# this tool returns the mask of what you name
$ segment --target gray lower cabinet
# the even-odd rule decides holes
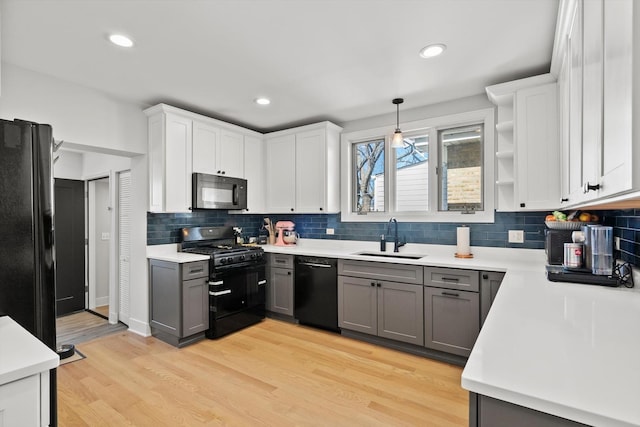
[[[340,328],[352,330],[369,334],[377,335],[378,327],[378,308],[377,297],[378,291],[374,281],[370,279],[357,278],[346,276],[338,276],[338,325]]]
[[[150,323],[153,335],[173,345],[181,347],[204,337],[204,332],[209,328],[208,280],[208,261],[200,261],[188,263],[178,263],[152,259],[149,260],[150,306]]]
[[[483,324],[489,312],[490,308],[497,293],[505,273],[497,272],[481,272],[480,287],[480,293],[481,299],[480,303],[481,325]]]
[[[391,268],[386,272],[379,270],[375,270],[371,277],[353,277],[344,275],[338,276],[338,324],[341,328],[422,346],[424,342],[423,315],[422,305],[423,293],[422,279],[420,274],[419,284],[409,284],[377,279],[381,276],[386,277],[399,277],[416,276],[411,272],[416,270],[415,266],[401,266],[390,264]],[[348,261],[339,260],[338,265],[339,272],[351,271],[353,274],[366,275],[368,271],[367,266],[371,263]],[[402,272],[403,268],[410,271]],[[379,267],[379,263],[372,263]]]
[[[294,313],[294,259],[293,255],[269,253],[268,256],[268,274],[269,278],[267,295],[266,308],[269,311],[280,314],[293,317]]]
[[[480,330],[480,314],[479,271],[444,268],[425,267],[424,313],[425,347],[458,355],[468,357]]]
[[[469,427],[478,427],[515,426],[540,427],[582,427],[587,425],[574,421],[507,402],[486,396],[470,393],[469,401],[470,403],[470,412]]]

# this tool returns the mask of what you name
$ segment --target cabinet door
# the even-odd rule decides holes
[[[259,138],[256,137],[244,136],[244,177],[247,181],[247,211],[251,213],[260,213],[265,211],[265,191],[266,189],[264,177],[264,142]]]
[[[479,293],[473,292],[425,287],[424,292],[424,312],[425,346],[429,348],[463,356],[469,356],[480,329],[479,300]]]
[[[570,100],[569,85],[570,73],[569,58],[567,52],[567,48],[561,64],[557,82],[558,88],[559,120],[559,134],[561,150],[561,163],[560,170],[561,174],[560,179],[561,184],[560,201],[560,207],[567,203],[570,203],[569,196],[569,168],[571,160],[569,154],[569,118]]]
[[[288,135],[272,138],[267,140],[266,145],[267,169],[266,173],[267,191],[267,211],[271,213],[276,213],[293,212],[295,208],[295,135]]]
[[[209,310],[208,279],[204,277],[196,279],[182,281],[182,337],[187,337],[194,334],[207,330],[209,326]]]
[[[212,126],[208,124],[194,121],[193,126],[193,172],[211,174],[216,174],[216,153],[217,147],[220,141],[220,128]]]
[[[377,293],[376,281],[370,279],[347,277],[349,276],[338,276],[338,325],[342,328],[374,335],[378,334],[378,318]]]
[[[0,386],[0,426],[36,426],[41,425],[41,405],[49,404],[41,401],[40,385],[40,375],[36,374]]]
[[[480,293],[481,326],[483,324],[486,318],[497,293],[505,273],[493,272],[481,272]]]
[[[633,39],[634,27],[633,19],[639,5],[631,0],[604,1],[604,135],[601,160],[600,196],[613,194],[631,189],[633,185],[633,167],[639,156],[637,138],[634,146],[632,131],[633,122],[632,107],[634,92],[632,88],[639,80],[633,81],[633,72],[638,73],[638,69],[633,67],[633,47],[638,53],[637,43],[639,38]],[[634,88],[636,94],[639,92]]]
[[[296,134],[296,149],[295,153],[296,159],[296,213],[317,213],[324,212],[325,208],[326,182],[326,156],[325,137],[326,133],[324,129],[309,131]]]
[[[560,151],[558,141],[557,106],[557,96],[556,83],[519,90],[516,94],[516,121],[517,191],[516,198],[520,210],[553,210],[558,206],[560,197]]]
[[[172,114],[166,114],[165,169],[165,212],[182,212],[189,211],[191,206],[191,186],[192,164],[192,124],[191,120]]]
[[[378,325],[377,331],[379,336],[422,346],[424,342],[423,313],[423,286],[389,282],[379,282],[377,299]]]
[[[582,139],[582,131],[583,77],[583,44],[582,21],[582,2],[576,2],[567,42],[568,49],[569,73],[569,136],[568,157],[569,161],[568,168],[568,184],[569,192],[568,197],[571,204],[584,200],[583,186]]]
[[[217,174],[240,178],[244,178],[244,136],[238,133],[223,129],[221,132],[220,144],[218,145],[217,158]]]
[[[151,327],[158,329],[179,337],[182,331],[181,324],[181,290],[180,285],[181,281],[179,264],[170,262],[155,260],[150,260],[149,265],[150,287],[150,294],[151,305],[150,309]]]
[[[269,310],[275,312],[291,316],[294,314],[293,308],[294,304],[294,281],[293,270],[282,268],[271,267],[270,272],[271,277],[269,283],[270,289]]]
[[[582,133],[583,137],[582,156],[582,179],[583,185],[588,184],[594,185],[598,183],[599,177],[599,160],[602,143],[603,83],[603,24],[602,20],[603,0],[590,0],[582,3],[583,13],[583,124]],[[598,191],[593,191],[587,194],[588,199],[598,197]]]

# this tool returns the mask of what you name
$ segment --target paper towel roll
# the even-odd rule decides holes
[[[466,226],[462,226],[457,228],[457,255],[470,255],[470,228]]]

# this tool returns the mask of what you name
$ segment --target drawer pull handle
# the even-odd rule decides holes
[[[203,272],[203,268],[198,268],[200,269],[190,269],[189,272],[190,274],[199,273]]]
[[[457,293],[443,291],[441,294],[446,296],[459,297],[459,294]]]
[[[278,263],[286,263],[286,260],[278,259],[276,259],[275,262]]]
[[[218,291],[211,291],[210,290],[209,295],[214,296],[219,296],[229,294],[231,294],[231,290],[229,288],[228,290]]]
[[[219,281],[213,282],[211,281],[207,283],[210,285],[216,286],[223,285],[224,281]]]
[[[452,278],[446,277],[442,277],[442,281],[459,282],[459,278]]]
[[[258,285],[263,285],[267,283],[267,280],[260,280],[259,282],[258,280]]]

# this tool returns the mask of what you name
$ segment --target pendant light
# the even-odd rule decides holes
[[[396,105],[397,111],[397,125],[391,143],[391,148],[400,148],[404,147],[404,144],[402,132],[399,127],[399,104],[402,104],[404,102],[403,98],[396,98],[392,100],[392,103]]]

